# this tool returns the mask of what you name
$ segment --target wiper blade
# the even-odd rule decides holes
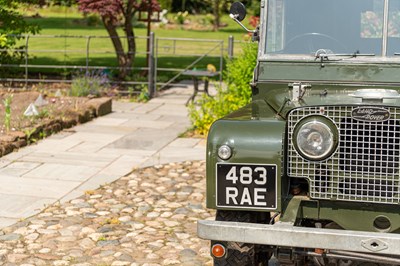
[[[355,58],[361,56],[370,56],[372,57],[376,55],[374,54],[366,54],[358,53],[354,53],[352,54],[332,54],[335,56],[349,56],[351,58]]]
[[[345,53],[337,54],[332,52],[332,51],[324,49],[320,49],[316,51],[315,56],[315,60],[320,59],[321,59],[321,61],[327,60],[328,61],[330,60],[329,57],[343,57],[354,58],[362,56],[375,56],[375,54],[362,54],[358,51],[357,51],[353,53]],[[342,58],[343,59],[337,59],[333,61],[339,61],[344,59]]]

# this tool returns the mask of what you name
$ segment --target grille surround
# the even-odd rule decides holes
[[[289,176],[308,179],[310,187],[310,198],[320,199],[399,204],[400,200],[399,186],[400,182],[400,109],[393,107],[378,107],[387,110],[390,114],[390,118],[385,121],[362,121],[352,118],[352,111],[361,106],[314,106],[310,107],[303,107],[292,110],[288,115],[288,146],[287,155]],[[311,115],[317,115],[325,117],[333,122],[338,129],[339,135],[339,142],[336,150],[330,157],[322,161],[309,161],[303,158],[296,150],[293,143],[295,138],[294,129],[299,121]]]

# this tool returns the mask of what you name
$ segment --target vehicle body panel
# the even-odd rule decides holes
[[[397,50],[400,44],[400,0],[341,0],[337,1],[297,0],[270,0],[261,2],[260,38],[257,64],[251,84],[253,103],[215,122],[209,131],[207,149],[207,207],[220,210],[215,204],[216,188],[216,177],[216,164],[221,163],[277,165],[277,209],[256,208],[256,212],[270,212],[273,220],[256,224],[216,221],[200,221],[198,230],[200,237],[222,241],[245,242],[280,247],[332,249],[363,253],[396,255],[400,262],[399,240],[400,226],[400,128],[400,55]],[[331,121],[336,128],[337,145],[326,159],[314,160],[291,148],[299,142],[294,133],[304,120],[314,116],[323,121]],[[388,119],[363,121],[354,114],[358,111],[374,110],[389,115]],[[228,145],[234,151],[231,158],[223,160],[218,157],[218,148],[222,145]],[[329,194],[326,198],[316,196],[313,190],[322,188],[316,182],[332,183],[326,191],[319,191],[319,194]],[[308,37],[326,39],[315,44],[302,46]],[[329,46],[338,40],[346,44],[331,50]],[[304,42],[293,45],[292,41],[305,38]],[[319,138],[310,139],[310,143],[317,143]],[[336,110],[334,114],[325,111],[329,109]],[[340,193],[352,195],[340,198]],[[242,208],[227,209],[242,212]],[[295,111],[303,115],[292,116]],[[348,142],[350,146],[341,145]]]

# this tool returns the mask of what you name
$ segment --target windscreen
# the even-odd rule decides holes
[[[387,50],[383,54],[390,56],[395,56],[400,53],[400,0],[389,0],[389,11],[387,15],[387,27],[384,26],[385,19],[384,12],[384,0],[269,0],[267,10],[267,30],[266,53],[271,54],[313,54],[322,49],[328,53],[339,54],[372,54],[378,56],[382,55],[382,50],[384,34],[384,29],[387,28]]]

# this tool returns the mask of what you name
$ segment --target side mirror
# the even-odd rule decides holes
[[[253,40],[258,40],[258,30],[249,30],[240,22],[243,21],[246,16],[246,9],[244,5],[240,2],[236,2],[232,4],[230,10],[230,17],[236,22],[244,29],[248,32],[253,34]]]
[[[246,16],[246,9],[243,3],[239,2],[234,2],[231,6],[230,11],[230,15],[231,17],[236,19],[239,21],[243,21]]]

